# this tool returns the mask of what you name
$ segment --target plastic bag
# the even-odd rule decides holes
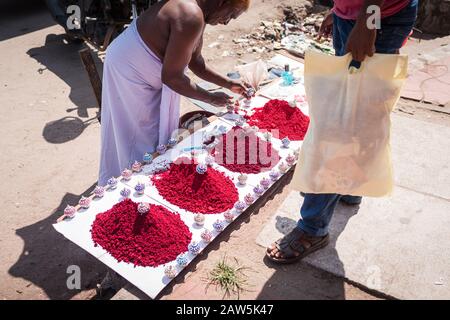
[[[254,62],[236,67],[237,70],[241,76],[243,80],[257,90],[258,90],[260,84],[268,77],[267,66],[262,60],[259,60]]]
[[[299,162],[293,180],[293,184],[295,188],[306,193],[334,193],[346,195],[369,196],[378,197],[392,193],[393,183],[390,143],[390,114],[399,98],[401,89],[407,75],[408,56],[400,55],[376,54],[372,57],[366,58],[359,69],[348,68],[352,59],[350,53],[340,58],[316,52],[308,51],[305,58],[305,89],[308,101],[311,121],[301,149]]]

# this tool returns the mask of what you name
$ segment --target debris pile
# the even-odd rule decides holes
[[[276,19],[271,21],[263,20],[258,27],[254,28],[251,32],[238,38],[233,39],[233,51],[237,56],[241,56],[245,53],[258,53],[261,57],[265,53],[269,53],[274,50],[278,50],[283,48],[302,54],[306,48],[312,48],[323,51],[328,53],[332,53],[332,45],[330,39],[322,39],[320,43],[316,42],[319,30],[324,17],[328,12],[327,7],[318,6],[314,6],[310,3],[293,6],[282,7],[283,13],[282,19]],[[223,56],[229,56],[231,52],[225,51]]]

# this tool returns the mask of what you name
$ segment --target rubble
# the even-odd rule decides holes
[[[302,54],[306,48],[313,48],[328,53],[332,53],[332,48],[330,40],[325,39],[318,43],[316,41],[320,27],[325,15],[328,13],[328,8],[318,5],[314,6],[310,1],[303,4],[288,6],[282,8],[283,15],[281,19],[267,20],[261,21],[259,25],[251,30],[248,34],[240,35],[232,40],[233,45],[230,52],[224,50],[221,57],[225,57],[233,55],[241,56],[245,53],[267,54],[274,50],[279,50],[283,48],[293,51],[298,51],[299,49]],[[223,37],[212,43],[207,47],[220,49],[220,44],[218,41],[225,39]]]
[[[313,9],[313,5],[310,3],[306,3],[308,4],[303,4],[296,6],[287,6],[283,8],[284,20],[286,22],[294,25],[299,24],[311,13]]]

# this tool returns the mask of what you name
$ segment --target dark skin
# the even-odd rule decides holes
[[[226,25],[230,21],[236,18],[244,12],[244,8],[234,6],[227,0],[167,0],[158,3],[148,9],[138,18],[137,23],[138,30],[142,38],[147,45],[163,62],[162,73],[162,81],[173,90],[184,96],[203,101],[221,107],[231,102],[231,97],[223,92],[211,93],[199,87],[188,77],[184,73],[186,66],[199,77],[207,81],[228,89],[236,93],[244,95],[248,88],[244,82],[229,79],[208,68],[202,55],[203,35],[206,24],[215,25],[221,24]]]
[[[346,52],[350,52],[354,60],[361,62],[364,61],[367,56],[372,57],[375,52],[376,29],[369,29],[366,22],[368,17],[367,13],[367,8],[371,5],[376,5],[381,7],[385,0],[365,0],[362,9],[348,38],[346,46]],[[319,39],[331,35],[333,22],[332,13],[329,13],[324,19],[319,31]]]

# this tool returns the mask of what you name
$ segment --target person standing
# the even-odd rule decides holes
[[[357,66],[367,57],[371,57],[374,53],[397,54],[412,30],[417,16],[418,0],[335,0],[332,12],[324,18],[319,33],[319,37],[332,33],[333,45],[337,56],[342,56],[349,52],[353,55],[353,65]],[[313,252],[325,247],[329,242],[328,228],[336,205],[340,202],[350,205],[360,205],[362,197],[334,194],[304,194],[304,201],[300,211],[301,218],[294,229],[288,234],[267,248],[266,256],[271,260],[277,263],[292,263],[298,261]],[[381,9],[381,29],[370,28],[368,21],[370,14],[366,9],[374,4]]]

